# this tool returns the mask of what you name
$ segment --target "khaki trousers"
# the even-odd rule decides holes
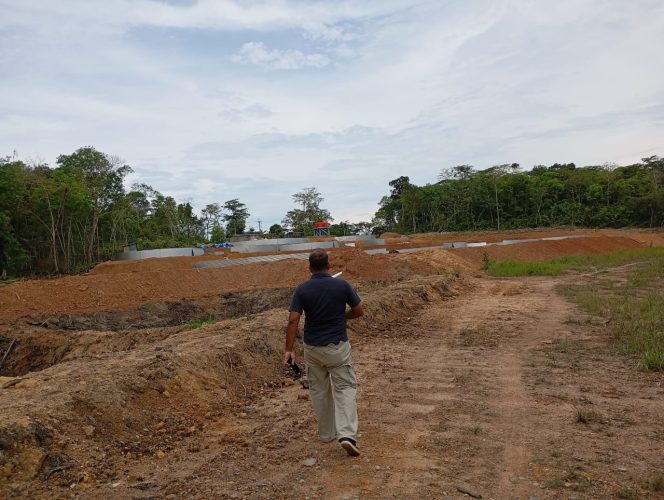
[[[355,373],[352,366],[350,342],[346,341],[338,344],[331,344],[324,346],[304,346],[304,358],[306,363],[310,394],[317,420],[320,435],[324,442],[328,442],[334,439],[350,438],[357,442],[358,422],[356,400],[357,382]]]

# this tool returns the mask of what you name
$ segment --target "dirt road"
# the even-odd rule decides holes
[[[108,334],[108,338],[127,338],[117,355],[81,350],[94,358],[76,356],[12,387],[14,402],[7,401],[7,414],[49,412],[48,424],[68,433],[53,437],[58,453],[79,458],[75,466],[65,470],[50,458],[48,473],[31,483],[6,490],[10,497],[160,498],[470,498],[459,490],[493,499],[598,498],[655,498],[659,493],[648,490],[647,480],[664,469],[664,431],[660,423],[664,408],[664,375],[639,372],[631,359],[611,349],[605,322],[587,318],[555,291],[556,284],[581,277],[498,280],[476,276],[457,282],[428,278],[377,289],[370,294],[370,319],[351,336],[360,386],[359,398],[361,458],[349,458],[335,443],[323,444],[318,438],[307,392],[297,383],[273,384],[268,377],[260,390],[242,385],[257,382],[238,378],[233,398],[219,388],[219,381],[239,376],[233,369],[242,336],[253,347],[244,354],[244,366],[260,366],[276,355],[285,316],[281,309],[223,322],[189,332],[175,327],[152,332],[144,339],[131,333]],[[269,343],[258,342],[248,333],[260,327]],[[109,397],[128,405],[123,418]],[[167,370],[174,373],[164,387],[156,382]],[[78,418],[84,419],[79,438],[71,435]],[[419,298],[424,307],[408,308],[409,299]],[[407,311],[395,324],[394,307]],[[96,376],[91,363],[107,367]],[[116,380],[129,392],[118,393]],[[229,332],[240,332],[232,342]],[[49,401],[62,401],[56,409]]]
[[[663,434],[660,423],[664,390],[661,376],[638,373],[625,358],[609,350],[603,329],[577,324],[581,313],[553,291],[557,280],[536,278],[525,280],[480,280],[472,293],[429,307],[386,332],[382,338],[355,338],[355,362],[360,380],[361,458],[349,458],[334,444],[322,444],[315,435],[315,425],[306,392],[297,383],[247,409],[236,421],[210,425],[203,440],[204,448],[184,463],[165,464],[130,490],[135,497],[160,495],[186,496],[332,498],[468,498],[459,488],[486,498],[605,498],[644,490],[647,477],[664,466]],[[598,416],[587,423],[576,422],[577,410]],[[303,465],[310,458],[316,459],[313,466]]]

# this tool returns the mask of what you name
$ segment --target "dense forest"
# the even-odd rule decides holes
[[[43,164],[30,165],[14,158],[0,159],[0,271],[7,276],[34,273],[69,273],[84,270],[98,262],[112,257],[127,244],[136,244],[140,249],[188,246],[205,241],[223,241],[227,232],[231,234],[243,232],[249,215],[245,205],[236,199],[208,205],[197,215],[189,202],[179,203],[144,184],[135,184],[127,191],[124,186],[126,176],[133,170],[117,158],[102,153],[91,147],[84,147],[69,155],[59,155],[55,169]]]
[[[403,233],[527,228],[531,227],[573,225],[592,227],[619,227],[630,226],[655,227],[664,225],[664,160],[655,155],[633,165],[621,166],[610,164],[577,168],[574,163],[536,166],[531,171],[521,171],[519,164],[505,164],[482,170],[475,170],[472,166],[462,165],[442,171],[436,183],[417,186],[410,183],[409,177],[400,177],[390,182],[391,194],[383,197],[374,219],[374,232],[395,231]]]
[[[100,261],[111,258],[126,245],[134,243],[141,249],[188,246],[204,242],[221,242],[229,235],[245,232],[249,211],[238,199],[208,204],[197,214],[189,202],[180,203],[144,184],[135,184],[126,189],[126,176],[133,170],[117,158],[100,152],[91,147],[83,147],[69,155],[60,155],[54,168],[41,164],[28,164],[15,158],[0,158],[0,272],[10,276],[38,273],[72,273],[87,269]],[[664,226],[664,159],[654,156],[634,165],[620,166],[611,164],[578,168],[573,164],[555,164],[549,167],[539,166],[523,172],[517,164],[500,165],[482,171],[464,164],[441,172],[438,182],[421,186],[411,185],[409,177],[400,177],[390,182],[391,193],[381,199],[373,223],[346,223],[332,224],[331,234],[339,235],[372,229],[374,233],[397,231],[402,233],[522,228],[544,226],[576,225],[589,227]],[[313,187],[292,195],[296,208],[287,213],[282,226],[275,224],[265,236],[278,237],[287,234],[312,234],[312,220],[333,220],[328,211],[320,208],[321,194]]]

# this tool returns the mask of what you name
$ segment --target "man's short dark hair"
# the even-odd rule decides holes
[[[309,256],[309,263],[312,271],[323,271],[329,269],[329,260],[328,255],[324,249],[319,249],[314,250]]]

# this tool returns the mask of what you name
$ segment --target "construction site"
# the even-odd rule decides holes
[[[0,288],[0,498],[547,498],[641,498],[622,496],[626,490],[654,499],[663,493],[647,489],[647,478],[664,469],[664,373],[637,371],[632,359],[612,348],[606,324],[586,314],[557,291],[559,286],[598,278],[591,274],[495,279],[482,270],[484,262],[505,260],[542,261],[568,255],[591,255],[623,249],[664,246],[664,230],[559,230],[334,237],[249,241],[227,248],[174,256],[134,255],[103,263],[84,274],[20,280]],[[306,383],[281,363],[288,307],[295,286],[309,278],[307,255],[316,247],[328,250],[331,269],[357,288],[367,314],[348,324],[357,374],[361,456],[354,458],[319,439]],[[574,420],[580,409],[591,409],[588,426]],[[295,343],[301,365],[302,338]]]

